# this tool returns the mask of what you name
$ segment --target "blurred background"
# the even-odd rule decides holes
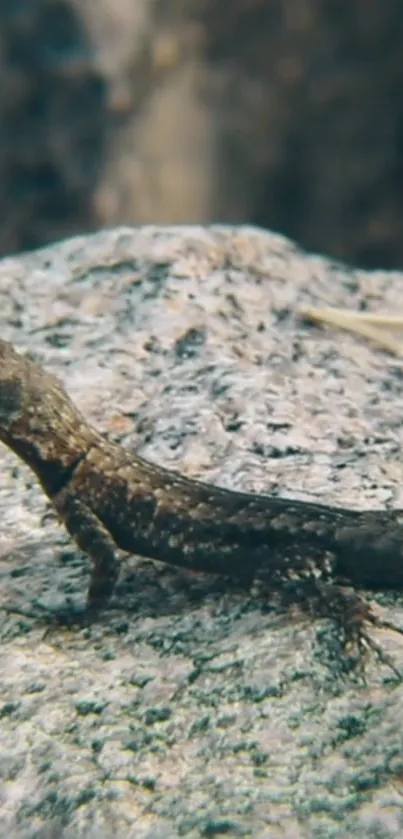
[[[395,0],[103,0],[0,0],[0,254],[33,248],[73,234],[119,224],[223,222],[256,224],[288,235],[304,247],[365,267],[403,267],[403,3]]]

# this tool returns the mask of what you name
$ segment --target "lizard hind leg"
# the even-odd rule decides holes
[[[358,667],[364,672],[366,659],[370,650],[374,652],[379,662],[389,667],[397,677],[399,681],[403,681],[403,674],[398,668],[392,657],[387,652],[371,635],[371,627],[378,628],[390,628],[403,634],[403,630],[377,616],[374,612],[369,602],[358,592],[354,589],[338,583],[325,583],[315,580],[315,586],[318,597],[318,603],[321,614],[332,619],[338,627],[339,637],[343,651],[356,653]]]
[[[357,672],[365,679],[365,667],[370,650],[376,654],[377,660],[391,669],[399,681],[403,681],[403,674],[398,668],[393,658],[373,636],[371,629],[388,628],[403,634],[403,630],[378,616],[374,612],[370,604],[363,595],[343,581],[335,581],[318,577],[311,573],[299,573],[282,580],[276,599],[282,608],[297,610],[312,619],[325,618],[330,622],[331,636],[328,629],[320,629],[320,647],[325,646],[325,655],[328,665],[336,669],[336,673]]]
[[[396,665],[393,659],[384,649],[381,644],[374,640],[369,633],[368,629],[365,626],[362,635],[362,639],[366,646],[368,648],[372,649],[380,662],[387,665],[395,674],[401,683],[403,680],[403,673]],[[381,629],[390,629],[399,634],[403,635],[403,629],[395,624],[376,615],[369,608],[369,613],[366,617],[366,623]]]

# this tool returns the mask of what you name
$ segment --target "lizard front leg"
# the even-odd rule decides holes
[[[91,575],[87,597],[87,610],[89,614],[94,614],[104,607],[112,594],[119,574],[119,560],[116,546],[109,532],[100,520],[86,504],[83,500],[79,499],[68,490],[64,490],[52,500],[55,508],[67,529],[79,547],[90,556],[92,563]]]

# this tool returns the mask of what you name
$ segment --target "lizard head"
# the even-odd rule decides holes
[[[87,451],[98,436],[86,423],[66,393],[61,382],[52,374],[48,372],[29,355],[19,355],[11,344],[0,339],[0,440],[7,445],[37,473],[46,491],[55,491],[55,487],[60,485],[71,468]]]

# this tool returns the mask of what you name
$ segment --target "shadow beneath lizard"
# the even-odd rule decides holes
[[[328,618],[327,624],[317,623],[313,630],[313,639],[317,638],[316,650],[311,653],[339,676],[362,671],[362,601],[355,590],[342,587],[343,597],[338,597],[339,585],[327,584],[322,590],[316,580],[280,581],[276,585],[262,581],[241,580],[185,570],[161,563],[140,559],[124,559],[120,580],[110,604],[100,614],[88,619],[82,594],[85,590],[88,567],[79,552],[67,549],[59,552],[59,563],[54,568],[54,540],[52,544],[30,545],[25,544],[6,556],[9,576],[22,583],[8,597],[3,587],[0,610],[6,616],[20,617],[22,633],[43,627],[48,640],[67,628],[72,635],[84,629],[90,633],[102,630],[106,635],[129,634],[135,643],[143,634],[142,624],[148,621],[176,618],[174,624],[163,624],[168,638],[183,633],[184,621],[192,626],[192,639],[202,646],[210,643],[212,636],[217,640],[236,635],[236,625],[241,617],[255,613],[257,630],[277,631],[291,624],[299,631],[304,623],[312,625],[319,619]],[[375,642],[371,642],[365,633],[366,648],[371,647],[381,659],[397,673],[396,668]],[[146,629],[148,643],[161,643],[161,629]],[[350,592],[351,614],[346,616],[346,592]],[[41,557],[38,563],[32,564],[33,552]],[[53,555],[53,572],[48,561],[49,554]],[[55,576],[59,578],[58,594],[55,588]]]
[[[56,621],[63,625],[79,625],[86,615],[85,602],[82,592],[86,590],[88,569],[77,551],[66,550],[59,553],[59,564],[52,573],[47,561],[50,551],[54,552],[55,545],[40,546],[30,543],[13,549],[0,557],[0,575],[2,582],[1,611],[20,614],[45,625]],[[132,568],[128,569],[126,560],[112,599],[104,610],[89,621],[107,625],[113,616],[131,616],[137,619],[185,614],[209,601],[237,594],[248,600],[252,598],[257,603],[259,598],[251,594],[249,585],[225,576],[189,571],[148,560],[139,559],[130,561]],[[31,556],[36,553],[41,555],[41,560],[33,565]]]

